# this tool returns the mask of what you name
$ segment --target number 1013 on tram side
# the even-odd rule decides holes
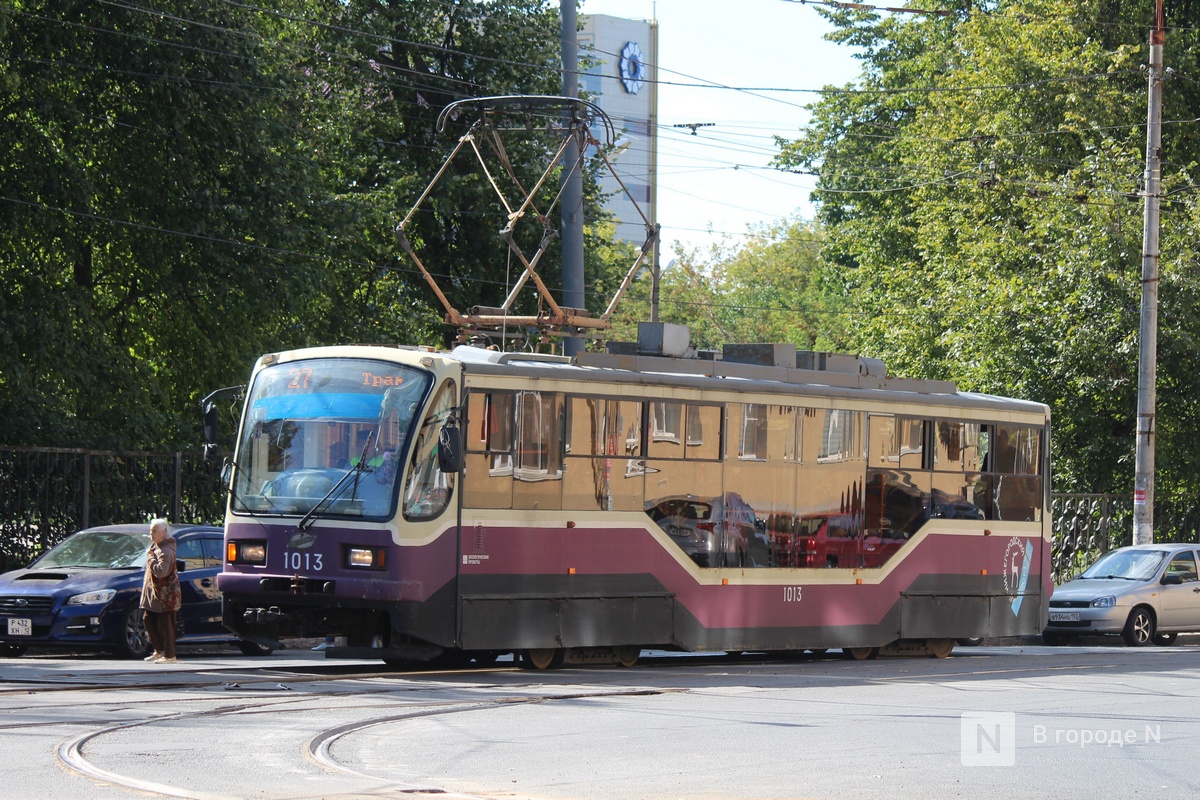
[[[453,657],[487,660],[511,652],[527,666],[545,668],[568,660],[633,664],[643,648],[691,651],[797,651],[839,648],[859,658],[885,651],[948,655],[956,639],[1037,634],[1045,624],[1051,587],[1048,494],[1049,408],[1037,403],[959,392],[948,382],[891,379],[874,359],[797,351],[790,345],[728,345],[722,353],[655,353],[657,344],[675,339],[646,325],[646,342],[568,358],[458,347],[448,352],[384,346],[323,347],[264,355],[253,370],[238,436],[226,523],[226,562],[219,578],[226,625],[252,642],[339,635],[348,643],[329,654],[380,658],[390,663]]]

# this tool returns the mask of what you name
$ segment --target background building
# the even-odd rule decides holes
[[[609,195],[606,205],[618,219],[616,235],[639,246],[646,240],[646,225],[642,214],[653,224],[656,220],[657,82],[658,47],[657,22],[653,20],[632,20],[602,15],[583,15],[579,41],[579,54],[583,66],[579,81],[581,94],[604,110],[611,119],[616,130],[616,148],[610,155],[615,171],[636,203],[637,208],[611,174],[600,172],[604,191]]]

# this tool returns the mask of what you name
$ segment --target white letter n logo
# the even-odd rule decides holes
[[[1016,721],[1014,712],[966,712],[961,715],[961,763],[965,766],[1015,766]]]

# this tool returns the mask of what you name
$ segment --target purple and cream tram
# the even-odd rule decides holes
[[[744,345],[676,358],[633,346],[568,358],[460,346],[449,352],[386,346],[323,347],[266,355],[253,370],[238,436],[225,529],[226,562],[219,578],[226,626],[253,642],[340,635],[348,645],[329,654],[378,657],[390,663],[450,656],[489,658],[512,652],[527,666],[546,669],[571,660],[633,664],[643,648],[691,651],[798,651],[837,648],[861,658],[882,649],[946,656],[958,638],[1029,635],[1041,632],[1051,591],[1047,406],[959,391],[950,383],[888,378],[877,360],[799,351],[789,345]]]

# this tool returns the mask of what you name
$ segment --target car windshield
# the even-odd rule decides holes
[[[144,568],[146,554],[151,540],[150,533],[126,533],[107,531],[83,531],[70,536],[45,554],[36,563],[37,568],[55,568],[78,567],[105,569],[125,569]]]
[[[1167,554],[1161,551],[1132,549],[1130,550],[1118,550],[1107,553],[1088,569],[1081,574],[1080,578],[1103,579],[1148,580],[1156,575]]]

